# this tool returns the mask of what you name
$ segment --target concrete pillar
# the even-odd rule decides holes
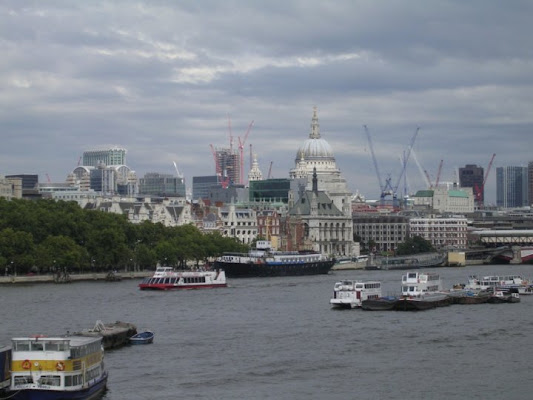
[[[512,246],[511,249],[513,254],[513,258],[510,260],[510,264],[522,264],[521,251],[521,247],[519,246]]]

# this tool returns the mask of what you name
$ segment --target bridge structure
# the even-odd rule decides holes
[[[495,260],[506,262],[513,264],[519,264],[533,260],[533,230],[480,230],[471,232],[471,236],[477,236],[486,249],[481,249],[471,250],[467,252],[467,257],[476,259],[483,258],[485,262],[491,262]]]

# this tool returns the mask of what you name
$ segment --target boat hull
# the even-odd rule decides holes
[[[178,290],[183,289],[181,290],[194,289],[203,289],[216,288],[227,287],[227,283],[219,284],[180,284],[176,285],[170,284],[146,284],[142,283],[138,285],[140,290],[157,290],[161,291],[170,290]]]
[[[70,391],[57,391],[49,390],[29,389],[18,391],[8,392],[8,398],[14,400],[99,400],[106,389],[108,376],[107,372],[98,381],[90,387],[82,390]]]
[[[326,260],[322,261],[297,263],[244,263],[216,261],[214,267],[224,269],[227,276],[235,278],[240,277],[264,277],[287,276],[315,275],[320,274],[328,274],[334,264],[334,260]]]
[[[362,301],[361,306],[362,310],[373,311],[387,311],[394,310],[398,299],[394,298],[389,299],[385,298],[378,299],[369,299]]]

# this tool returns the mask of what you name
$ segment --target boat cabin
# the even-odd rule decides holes
[[[333,296],[330,301],[330,305],[337,307],[353,308],[361,306],[363,300],[380,298],[382,294],[381,287],[381,282],[377,281],[366,281],[366,282],[355,280],[344,280],[336,283],[335,282]]]
[[[439,274],[431,272],[423,273],[425,272],[409,272],[402,276],[402,296],[416,297],[428,293],[442,291],[442,283]]]

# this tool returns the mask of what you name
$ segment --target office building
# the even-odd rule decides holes
[[[109,166],[112,165],[126,165],[126,149],[120,148],[110,148],[110,149],[87,151],[83,153],[82,160],[82,165],[96,167],[102,163]]]
[[[180,177],[169,174],[161,174],[159,173],[152,172],[144,174],[144,177],[139,179],[139,194],[144,195],[168,197],[175,197],[173,196],[185,197],[186,193],[185,183],[183,177]]]
[[[496,170],[497,206],[505,208],[523,207],[528,205],[528,167],[510,166],[505,167],[498,167]]]
[[[213,175],[211,176],[196,176],[192,178],[192,200],[206,199],[210,198],[209,197],[209,190],[213,187],[221,187],[218,176]]]
[[[459,183],[460,187],[465,188],[472,188],[474,194],[475,200],[478,205],[484,205],[484,187],[483,183],[484,179],[484,169],[479,166],[471,164],[467,164],[465,167],[459,168]]]

